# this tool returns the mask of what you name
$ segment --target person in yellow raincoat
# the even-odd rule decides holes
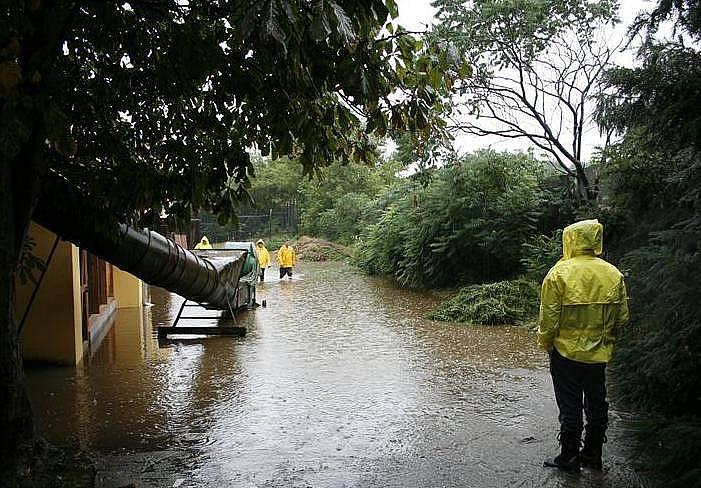
[[[207,237],[203,236],[200,241],[195,247],[195,249],[212,249],[212,247]]]
[[[265,269],[267,268],[270,262],[270,255],[267,249],[263,240],[259,239],[256,243],[256,249],[258,256],[258,260],[260,268],[260,281],[263,282],[264,280]]]
[[[559,411],[561,452],[557,457],[544,463],[545,466],[556,467],[566,471],[579,471],[581,465],[600,470],[602,466],[602,451],[608,420],[608,404],[606,400],[605,369],[612,355],[616,332],[629,321],[627,294],[623,276],[617,268],[597,256],[603,252],[603,226],[596,220],[583,220],[564,228],[562,237],[563,256],[550,270],[542,283],[538,335],[538,345],[550,354],[550,366],[556,401]],[[583,427],[583,409],[587,420],[584,443],[580,453],[581,438]]]
[[[279,269],[279,275],[280,279],[284,278],[287,274],[291,280],[292,274],[292,269],[296,263],[296,257],[294,249],[289,245],[289,241],[286,241],[280,248],[277,253],[277,258]]]

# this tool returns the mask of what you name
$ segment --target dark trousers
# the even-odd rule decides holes
[[[279,275],[280,279],[284,278],[287,275],[291,277],[292,275],[292,268],[290,267],[280,267],[279,270]]]
[[[606,363],[589,364],[574,361],[564,357],[554,349],[550,354],[550,367],[556,400],[559,410],[559,419],[561,426],[561,431],[565,431],[580,435],[583,428],[583,410],[586,414],[587,430],[605,432],[608,419],[608,403],[606,399],[605,371]]]
[[[260,271],[260,281],[262,282],[264,281],[265,271],[266,268],[261,268]]]

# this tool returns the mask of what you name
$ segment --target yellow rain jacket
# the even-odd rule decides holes
[[[626,289],[623,276],[616,267],[597,257],[602,253],[603,226],[596,220],[584,220],[566,227],[563,232],[563,257],[550,270],[542,283],[538,335],[539,346],[548,351],[554,347],[561,355],[572,360],[587,363],[606,363],[611,359],[616,330],[628,322],[629,314]]]
[[[208,240],[207,236],[203,236],[201,240],[195,247],[195,249],[212,249],[212,247]]]
[[[256,244],[256,249],[257,251],[259,264],[261,268],[265,268],[269,266],[270,260],[270,255],[264,244],[263,240],[259,240]]]
[[[294,266],[296,262],[296,258],[294,249],[290,246],[286,246],[283,244],[280,248],[277,253],[278,266],[282,268],[290,268]]]

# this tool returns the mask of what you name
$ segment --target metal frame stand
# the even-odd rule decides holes
[[[216,320],[220,317],[204,316],[182,316],[185,307],[202,307],[197,303],[187,303],[191,301],[185,298],[176,316],[172,325],[166,327],[158,326],[158,336],[159,340],[164,339],[170,334],[183,334],[227,336],[235,336],[240,337],[245,336],[247,330],[245,327],[235,326],[230,327],[210,326],[201,327],[197,326],[184,326],[176,327],[178,323],[181,319],[192,320]],[[234,315],[230,307],[229,312],[233,320],[235,321]]]

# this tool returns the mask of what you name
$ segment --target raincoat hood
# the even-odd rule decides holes
[[[204,245],[208,245],[209,243],[208,238],[205,236],[203,236],[201,240],[201,243]]]
[[[259,246],[260,246],[264,247],[265,245],[264,241],[262,239],[258,239],[260,240],[256,241],[256,245]]]
[[[562,239],[563,251],[563,259],[566,260],[578,255],[587,254],[601,255],[603,251],[603,226],[597,219],[590,219],[577,222],[566,227],[563,231]]]

